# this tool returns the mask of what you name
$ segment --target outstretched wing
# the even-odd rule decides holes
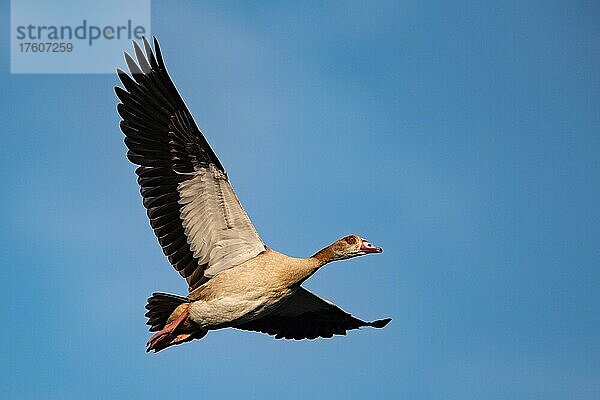
[[[146,55],[134,41],[137,63],[125,52],[125,57],[131,76],[119,69],[118,74],[125,89],[116,86],[115,90],[120,102],[117,108],[122,119],[120,126],[125,136],[129,160],[139,166],[136,171],[143,199],[151,225],[166,256],[177,271],[187,280],[190,292],[221,271],[238,265],[264,251],[264,245],[235,194],[222,165],[197,126],[167,72],[157,40],[154,37],[154,53],[145,37],[143,39]]]
[[[392,319],[385,319],[368,322],[358,319],[342,310],[332,303],[317,296],[302,287],[283,304],[268,315],[253,321],[236,326],[234,328],[260,332],[275,336],[276,339],[314,339],[318,337],[330,338],[334,335],[345,335],[347,331],[367,326],[383,329]]]

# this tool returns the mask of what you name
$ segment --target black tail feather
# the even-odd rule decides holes
[[[146,324],[150,326],[149,332],[159,331],[163,328],[172,312],[181,304],[191,302],[188,298],[171,294],[161,293],[153,293],[150,298],[148,298],[145,308],[148,310],[145,315],[148,319]]]

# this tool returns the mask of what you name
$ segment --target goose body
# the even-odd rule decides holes
[[[359,236],[348,235],[307,258],[290,257],[269,248],[263,243],[234,192],[224,168],[199,129],[167,73],[158,42],[154,37],[154,48],[143,38],[144,51],[134,42],[137,63],[126,53],[125,58],[131,74],[117,70],[124,87],[115,87],[120,102],[117,108],[122,120],[120,125],[125,137],[129,160],[138,165],[136,172],[150,223],[167,258],[188,284],[188,295],[184,297],[156,292],[148,299],[147,314],[151,332],[158,332],[148,341],[147,350],[159,351],[167,347],[203,337],[208,331],[228,327],[261,332],[287,339],[310,339],[328,337],[365,326],[383,328],[391,319],[367,322],[354,317],[303,288],[301,284],[321,267],[330,262],[383,251]]]
[[[295,293],[299,286],[301,281],[305,279],[317,269],[319,262],[315,259],[305,259],[289,257],[268,248],[266,251],[236,267],[222,272],[191,293],[187,296],[194,301],[190,308],[190,318],[204,328],[213,329],[225,326],[232,326],[257,319],[269,314],[275,308]]]

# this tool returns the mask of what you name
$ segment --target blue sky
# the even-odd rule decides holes
[[[273,2],[260,4],[180,1],[176,3],[152,2],[152,32],[158,36],[170,72],[197,121],[227,169],[238,194],[267,245],[293,256],[307,256],[346,233],[357,233],[386,249],[383,254],[330,265],[306,282],[309,288],[363,319],[394,318],[385,330],[364,329],[329,341],[279,342],[265,335],[231,330],[212,332],[205,339],[153,355],[146,354],[145,299],[154,290],[185,294],[185,284],[165,260],[148,224],[118,125],[114,75],[10,75],[8,35],[0,43],[0,99],[3,142],[0,148],[1,269],[3,326],[0,344],[0,397],[17,399],[146,398],[196,396],[204,398],[316,398],[505,399],[509,398],[596,399],[600,397],[600,73],[600,9],[593,1],[502,1],[494,3],[427,1],[403,2]],[[6,0],[0,10],[7,28],[9,9]]]

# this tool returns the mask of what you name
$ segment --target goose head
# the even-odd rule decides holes
[[[356,235],[348,235],[336,241],[329,246],[316,253],[313,257],[317,258],[324,264],[329,262],[347,259],[373,253],[381,253],[383,249],[372,244],[365,239]]]

